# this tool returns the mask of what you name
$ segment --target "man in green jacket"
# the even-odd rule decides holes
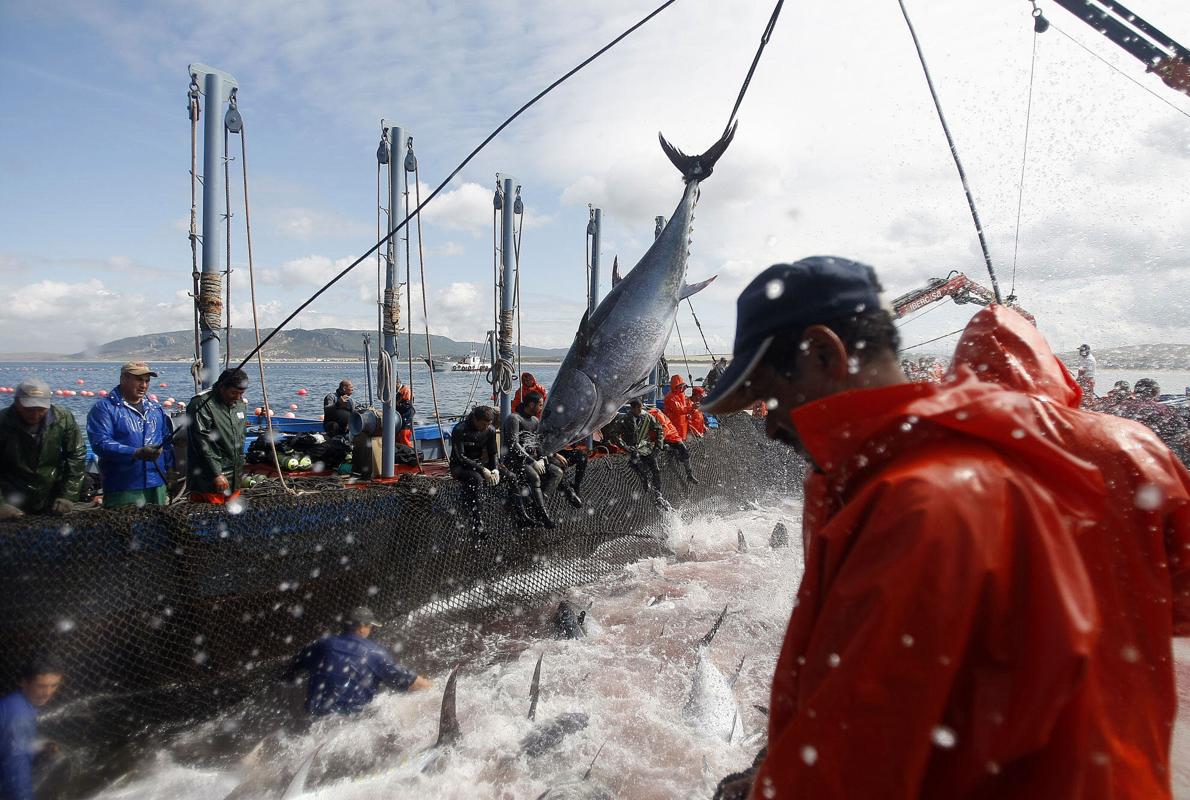
[[[642,400],[635,398],[629,402],[629,411],[617,418],[614,443],[628,452],[630,466],[641,477],[646,492],[651,492],[654,502],[664,510],[672,508],[662,495],[658,456],[664,444],[664,430],[660,422],[650,414],[644,412]]]
[[[187,453],[190,496],[190,502],[224,503],[238,494],[244,459],[246,412],[243,396],[248,384],[247,374],[241,369],[233,368],[223,371],[212,388],[193,397],[187,405]]]
[[[25,513],[63,514],[73,510],[73,502],[78,501],[84,473],[85,448],[82,436],[73,415],[67,408],[51,404],[49,386],[41,380],[29,379],[16,386],[14,403],[0,412],[0,519],[16,518]]]

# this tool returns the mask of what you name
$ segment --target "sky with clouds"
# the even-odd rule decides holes
[[[521,0],[448,2],[217,0],[201,3],[6,0],[0,11],[0,275],[0,351],[72,352],[113,338],[189,327],[189,125],[185,113],[188,63],[209,63],[236,75],[247,137],[261,324],[274,323],[375,241],[376,148],[381,117],[402,122],[414,136],[423,185],[432,187],[511,110],[650,10],[653,0]],[[1040,3],[1054,25],[1138,82],[1139,87],[1053,29],[1039,39],[1019,235],[1017,213],[1033,35],[1028,2],[999,0],[909,0],[909,6],[972,186],[998,272],[1058,347],[1190,341],[1190,104],[1089,28],[1047,0]],[[694,303],[713,350],[729,350],[739,289],[766,265],[814,254],[846,255],[873,263],[893,296],[957,269],[986,284],[986,271],[957,177],[897,2],[789,0],[741,111],[739,134],[701,191],[688,279],[720,276]],[[653,238],[653,216],[672,212],[682,186],[657,144],[658,130],[688,153],[705,149],[718,137],[773,4],[768,0],[681,0],[525,114],[468,167],[424,215],[426,286],[432,331],[460,339],[479,339],[491,325],[492,189],[497,171],[520,179],[527,213],[522,249],[523,341],[544,346],[568,345],[585,301],[584,239],[589,203],[604,209],[603,261],[633,265]],[[301,327],[374,327],[377,271],[369,261],[298,317]],[[1190,6],[1183,0],[1130,0],[1129,6],[1177,40],[1190,44]],[[902,328],[908,345],[959,329],[972,311],[946,302]],[[240,202],[233,200],[233,320],[250,323]],[[684,307],[678,321],[693,351],[694,325]]]

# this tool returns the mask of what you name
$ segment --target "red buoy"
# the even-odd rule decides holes
[[[84,385],[85,381],[84,380],[80,378],[81,379],[76,379],[76,384],[79,385]]]
[[[100,397],[107,397],[108,395],[108,391],[106,390],[100,390],[99,393],[98,393]]]

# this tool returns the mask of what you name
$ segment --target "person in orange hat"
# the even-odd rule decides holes
[[[701,410],[702,399],[706,394],[706,390],[701,387],[693,387],[690,401],[691,405],[691,410],[689,416],[689,429],[691,433],[700,438],[705,435],[707,428],[705,417]]]
[[[664,403],[664,410],[666,415],[675,428],[679,441],[683,441],[687,438],[689,425],[689,417],[692,407],[690,400],[685,394],[687,385],[680,375],[673,375],[670,381],[670,390],[666,396]]]
[[[521,385],[517,390],[514,396],[512,403],[513,408],[520,406],[526,396],[531,392],[541,395],[541,403],[539,407],[538,416],[540,417],[541,409],[544,409],[548,397],[548,393],[545,387],[539,384],[532,373],[526,372],[521,373]]]
[[[397,433],[397,443],[413,449],[413,425],[415,410],[411,388],[407,385],[402,385],[398,390],[398,397],[393,407],[401,416],[401,425]]]

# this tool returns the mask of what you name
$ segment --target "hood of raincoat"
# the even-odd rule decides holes
[[[662,426],[664,439],[668,442],[675,442],[682,441],[675,426],[668,416],[660,410],[655,408],[648,408],[647,413],[654,417]]]
[[[526,390],[537,385],[535,377],[532,373],[525,372],[521,374],[521,381],[522,385]]]
[[[675,391],[681,388],[685,388],[687,384],[684,380],[681,375],[672,375],[670,381],[670,390]]]

